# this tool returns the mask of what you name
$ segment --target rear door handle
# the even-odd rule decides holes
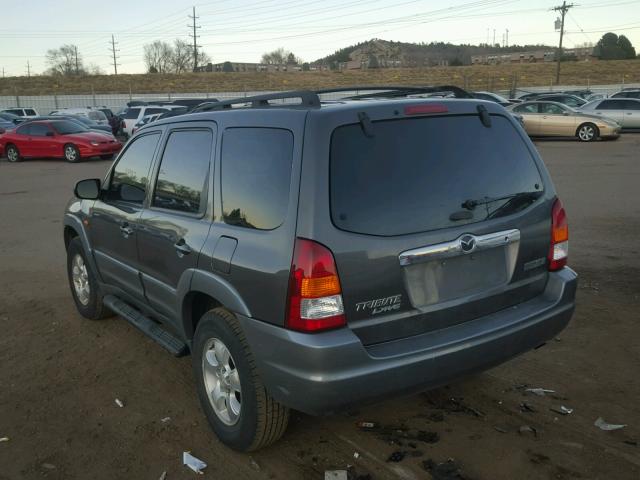
[[[128,223],[124,223],[120,226],[120,230],[122,234],[125,238],[127,238],[134,233],[134,230],[130,227]]]
[[[191,249],[186,243],[184,239],[180,239],[177,243],[173,244],[179,257],[190,254],[192,250]]]

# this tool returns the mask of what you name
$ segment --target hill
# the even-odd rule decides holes
[[[555,63],[530,63],[526,64],[481,65],[457,67],[393,68],[341,71],[278,72],[206,73],[119,75],[71,77],[11,77],[0,79],[0,95],[10,96],[21,95],[83,94],[134,93],[132,94],[153,93],[163,94],[174,93],[236,92],[265,90],[314,89],[337,86],[398,84],[406,85],[453,84],[473,90],[510,90],[514,85],[518,87],[551,85],[555,77]],[[640,83],[640,60],[616,60],[618,61],[563,62],[561,84],[568,85],[618,84],[623,83]]]

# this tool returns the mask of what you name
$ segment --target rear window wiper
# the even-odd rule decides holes
[[[542,195],[542,191],[529,191],[525,192],[520,192],[503,196],[497,197],[486,197],[479,199],[467,199],[461,204],[462,208],[469,210],[473,210],[477,206],[490,204],[498,201],[507,200],[512,200],[516,199],[521,200],[534,200],[538,198]]]

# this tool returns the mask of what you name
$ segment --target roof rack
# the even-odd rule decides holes
[[[295,108],[320,108],[320,99],[316,93],[309,91],[302,90],[300,91],[290,91],[273,93],[247,97],[242,97],[233,99],[214,102],[205,102],[194,108],[192,112],[200,112],[229,109],[236,105],[250,104],[250,108],[276,108],[280,107]],[[285,100],[288,99],[300,99],[301,103],[291,104],[284,103],[275,105],[268,102],[271,100]]]
[[[378,86],[360,86],[332,88],[317,90],[316,93],[321,94],[345,92],[354,92],[367,91],[376,93],[359,94],[344,98],[348,99],[386,97],[400,97],[410,95],[445,92],[452,92],[456,98],[474,98],[469,92],[459,87],[451,85],[421,86],[408,86],[386,85],[380,85]]]

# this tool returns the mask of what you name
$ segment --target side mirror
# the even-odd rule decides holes
[[[52,131],[47,131],[46,134],[47,137],[51,137],[55,136],[55,133]]]
[[[85,179],[87,180],[82,180],[77,183],[74,189],[74,193],[76,197],[80,199],[95,200],[99,198],[101,187],[101,183],[100,179]]]

